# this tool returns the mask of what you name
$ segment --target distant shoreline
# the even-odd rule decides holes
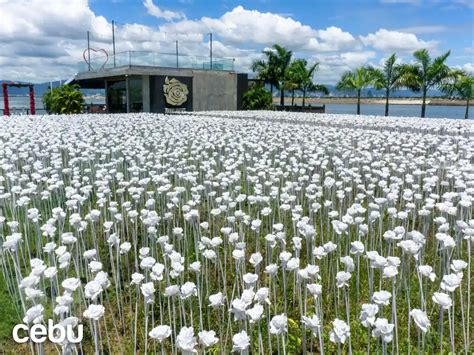
[[[337,104],[357,104],[357,97],[312,97],[310,98],[306,98],[306,105]],[[437,97],[428,97],[426,100],[427,105],[432,106],[466,106],[466,100],[441,98]],[[422,105],[422,99],[417,97],[409,98],[404,98],[394,97],[389,100],[390,105]],[[361,98],[361,105],[385,105],[385,99],[380,97],[374,98]],[[103,100],[105,103],[105,97],[101,95],[95,95],[91,96],[84,96],[85,103],[91,100]],[[295,105],[302,105],[302,98],[298,97],[295,97]],[[285,96],[285,105],[291,105],[291,97]],[[28,95],[8,95],[12,98],[19,97],[28,97]],[[280,97],[274,97],[273,102],[277,105],[280,101]],[[41,96],[35,96],[35,100],[41,98]],[[470,106],[474,106],[474,101],[471,101]],[[0,94],[1,101],[3,101],[3,96]]]
[[[320,98],[306,98],[306,105],[311,104],[357,104],[357,97],[322,97]],[[427,98],[426,101],[427,105],[434,106],[466,106],[466,101],[464,100],[441,98]],[[422,105],[422,98],[391,98],[389,101],[390,105]],[[385,98],[361,98],[361,104],[366,105],[385,105]],[[291,97],[285,97],[285,105],[291,105]],[[295,104],[300,105],[302,102],[302,98],[295,98]],[[273,103],[279,103],[280,97],[273,97]],[[474,106],[474,102],[471,101],[470,106]]]

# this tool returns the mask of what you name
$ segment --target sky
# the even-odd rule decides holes
[[[84,50],[87,46],[86,33],[91,32],[91,47],[112,52],[112,19],[115,23],[116,52],[131,50],[169,53],[174,51],[175,41],[179,41],[180,53],[206,56],[209,52],[209,32],[213,33],[213,56],[235,58],[235,67],[237,71],[250,72],[251,62],[262,57],[262,50],[278,43],[293,51],[294,57],[307,59],[310,63],[319,62],[319,68],[314,80],[326,84],[335,84],[344,71],[365,65],[381,66],[390,54],[397,53],[400,62],[411,62],[413,51],[426,47],[434,57],[451,49],[448,65],[474,73],[474,1],[466,0],[258,0],[251,1],[155,0],[0,0],[0,79],[42,82],[69,78],[77,72]]]

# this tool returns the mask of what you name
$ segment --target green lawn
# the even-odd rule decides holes
[[[14,303],[10,296],[2,273],[0,273],[0,354],[8,353],[9,349],[11,350],[12,342],[12,330],[15,325],[20,321],[19,316],[16,311]]]

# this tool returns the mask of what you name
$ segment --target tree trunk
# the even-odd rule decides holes
[[[358,89],[357,94],[357,115],[360,115],[360,107],[361,93],[361,89]]]
[[[283,85],[280,86],[282,86],[280,90],[280,105],[283,106],[284,106],[284,90]]]
[[[291,105],[294,106],[295,92],[294,88],[292,91],[292,96]]]
[[[426,96],[427,92],[426,88],[423,88],[423,96],[422,101],[421,114],[421,118],[423,118],[425,117],[426,109]]]
[[[307,89],[303,89],[303,96],[302,107],[305,107],[306,90]]]
[[[388,89],[386,89],[386,95],[385,112],[385,116],[388,116],[389,114],[389,102],[390,90]]]
[[[270,86],[272,97],[273,95],[273,93],[274,87],[272,82],[270,82]]]
[[[471,99],[467,98],[466,107],[465,113],[465,117],[463,118],[468,119],[469,115],[469,108],[470,100]]]

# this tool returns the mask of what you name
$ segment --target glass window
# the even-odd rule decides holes
[[[108,111],[112,113],[127,113],[126,85],[125,80],[118,80],[120,81],[108,82],[107,93],[107,97]]]
[[[142,81],[141,77],[133,77],[129,79],[130,101],[130,112],[142,112],[143,110],[143,106],[142,85]]]

